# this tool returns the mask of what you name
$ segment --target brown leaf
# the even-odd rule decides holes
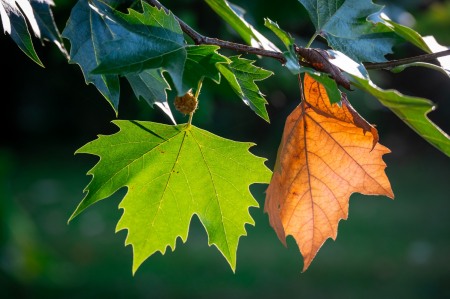
[[[287,119],[278,153],[277,160],[272,179],[267,190],[265,208],[271,224],[282,243],[286,245],[286,237],[291,234],[295,239],[304,258],[303,272],[307,269],[322,245],[329,237],[336,239],[338,223],[341,219],[347,219],[350,194],[356,192],[368,195],[384,195],[394,198],[390,183],[384,171],[386,165],[381,158],[391,150],[378,143],[378,131],[365,121],[351,106],[344,96],[341,107],[336,104],[331,105],[324,87],[305,73],[304,82],[304,100],[291,114]]]

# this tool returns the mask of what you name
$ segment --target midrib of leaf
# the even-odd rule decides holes
[[[141,158],[142,158],[148,153],[165,143],[176,137],[180,134],[184,133],[184,136],[181,143],[174,163],[168,175],[167,181],[165,185],[164,189],[158,202],[158,208],[156,212],[153,217],[152,221],[151,226],[154,227],[154,223],[160,210],[161,204],[164,200],[165,195],[167,190],[170,188],[169,185],[173,172],[179,160],[188,131],[188,129],[186,129],[175,135],[151,150],[144,154]],[[150,230],[148,230],[143,247],[146,247],[149,239],[150,234],[154,233]],[[190,188],[189,182],[187,179],[188,185]],[[190,191],[191,197],[192,199],[192,194]],[[157,233],[158,229],[154,231]],[[178,206],[178,202],[177,200],[177,204]],[[184,170],[183,173],[184,175]]]
[[[214,199],[216,200],[217,204],[219,207],[222,221],[220,221],[224,234],[226,240],[227,248],[227,253],[226,257],[231,256],[230,247],[228,237],[224,224],[224,217],[222,211],[223,210],[221,206],[218,194],[217,189],[214,182],[213,175],[206,160],[201,146],[196,139],[193,134],[191,134],[201,154],[203,163],[204,163],[208,171],[215,193]],[[209,148],[212,150],[214,149]]]

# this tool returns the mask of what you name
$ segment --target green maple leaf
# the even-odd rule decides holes
[[[98,156],[101,160],[88,172],[94,177],[84,191],[88,192],[71,217],[69,221],[91,205],[110,196],[122,187],[127,187],[128,191],[119,207],[125,211],[118,223],[116,230],[128,230],[126,245],[132,244],[133,250],[133,274],[149,256],[158,251],[164,254],[167,247],[174,249],[178,236],[183,242],[187,240],[189,225],[193,215],[197,215],[208,233],[208,243],[217,247],[226,259],[234,271],[236,264],[236,253],[239,237],[246,235],[245,224],[255,224],[248,211],[249,207],[258,207],[257,203],[249,191],[249,185],[255,183],[268,183],[271,173],[264,163],[265,159],[255,156],[248,151],[253,144],[227,140],[195,127],[185,125],[171,126],[149,122],[125,121],[114,121],[121,130],[113,135],[102,136],[79,149],[76,153],[84,153]]]
[[[368,16],[379,14],[383,7],[379,5],[375,5],[371,0],[298,0],[306,9],[316,29],[316,34],[323,36],[332,48],[342,52],[356,61],[375,62],[385,61],[385,55],[393,52],[392,48],[396,42],[395,35],[383,25],[369,20]]]
[[[223,64],[217,65],[217,67],[235,92],[254,112],[265,120],[269,122],[269,117],[265,106],[267,102],[254,81],[263,80],[272,75],[273,73],[253,65],[254,61],[245,59],[238,56],[229,57],[231,64]]]

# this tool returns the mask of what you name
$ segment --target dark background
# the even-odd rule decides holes
[[[293,239],[289,236],[287,249],[280,243],[261,208],[250,210],[257,226],[247,226],[248,236],[241,238],[238,254],[237,269],[234,274],[218,250],[207,246],[206,233],[194,216],[187,244],[178,243],[176,251],[152,255],[132,277],[131,273],[132,247],[124,247],[125,232],[113,233],[121,213],[117,207],[124,194],[124,190],[90,208],[68,225],[68,218],[83,197],[83,189],[91,179],[84,174],[96,163],[95,157],[73,154],[77,149],[100,134],[113,133],[115,129],[111,122],[116,115],[94,86],[86,85],[78,65],[69,65],[54,45],[35,42],[35,47],[46,68],[41,68],[25,56],[7,35],[0,35],[1,60],[0,161],[0,292],[2,298],[276,298],[450,298],[450,163],[447,157],[422,139],[372,97],[357,91],[348,93],[349,99],[364,118],[377,125],[381,142],[393,151],[384,158],[396,199],[356,195],[351,196],[349,221],[341,221],[337,240],[326,242],[307,271],[301,274],[302,258]],[[274,71],[275,75],[259,84],[269,103],[270,126],[258,117],[236,97],[227,85],[205,82],[194,124],[226,138],[257,143],[252,152],[268,159],[267,165],[272,169],[285,118],[299,102],[297,79],[275,61],[245,56],[257,60],[256,64]],[[412,68],[395,75],[385,71],[371,73],[374,79],[382,88],[394,88],[410,95],[425,97],[437,104],[437,109],[428,116],[446,131],[450,132],[450,79],[440,73],[426,69]],[[450,1],[389,1],[389,15],[398,21],[416,21],[408,24],[423,35],[434,35],[441,44],[450,45]],[[247,19],[272,40],[277,40],[263,27],[263,18],[268,17],[293,34],[300,45],[304,45],[314,30],[298,1],[292,0],[282,4],[259,1],[235,1],[248,11]],[[201,0],[162,2],[188,23],[206,35],[240,42],[239,38]],[[122,81],[119,118],[169,122],[168,118],[135,98],[127,82]],[[62,32],[74,1],[56,1],[55,18]],[[406,44],[397,46],[393,59],[422,53]],[[255,185],[250,188],[263,208],[265,185]],[[186,122],[186,118],[174,111],[178,122]],[[313,46],[322,46],[319,41]]]

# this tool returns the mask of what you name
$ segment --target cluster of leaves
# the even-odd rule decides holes
[[[186,39],[186,25],[156,1],[126,1],[130,8],[125,12],[116,8],[121,1],[79,0],[74,6],[61,36],[52,17],[50,0],[0,0],[0,13],[3,29],[31,59],[42,65],[33,47],[27,21],[36,37],[55,43],[70,62],[79,65],[87,83],[94,85],[117,113],[120,99],[120,76],[128,81],[137,97],[160,108],[173,121],[173,125],[127,120],[113,121],[120,131],[112,135],[99,137],[76,152],[99,156],[100,160],[88,173],[94,177],[86,188],[87,194],[75,210],[70,220],[98,201],[109,197],[123,186],[129,189],[118,207],[124,210],[115,230],[128,230],[126,244],[133,247],[133,274],[151,254],[174,247],[178,236],[185,243],[193,214],[197,215],[208,233],[208,243],[217,247],[234,271],[239,237],[246,235],[245,224],[255,224],[247,209],[259,206],[249,190],[249,185],[257,183],[268,184],[265,208],[272,226],[283,244],[289,234],[298,242],[306,270],[322,245],[328,238],[336,238],[339,220],[347,218],[349,198],[353,192],[394,197],[381,157],[390,150],[378,143],[378,132],[354,110],[339,86],[354,87],[371,94],[435,147],[450,157],[450,138],[426,117],[434,107],[433,103],[426,99],[404,95],[394,90],[384,90],[373,83],[365,67],[367,63],[383,63],[397,42],[409,42],[429,54],[445,49],[432,37],[424,37],[412,29],[393,22],[383,12],[383,8],[369,0],[298,0],[306,9],[316,30],[306,48],[319,36],[327,41],[329,50],[299,48],[291,35],[280,28],[276,22],[266,19],[264,24],[280,39],[273,43],[246,21],[241,9],[225,0],[204,0],[208,5],[241,36],[245,43],[268,53],[280,52],[294,78],[303,78],[302,101],[287,119],[273,175],[264,163],[265,159],[251,154],[248,149],[255,144],[228,140],[191,125],[193,111],[188,124],[177,125],[168,102],[167,90],[172,89],[179,97],[194,89],[197,99],[204,78],[219,84],[223,78],[240,99],[261,118],[268,121],[267,102],[255,83],[271,76],[272,72],[255,66],[253,61],[239,55],[227,57],[219,52],[221,43],[210,44]],[[392,69],[398,72],[409,66],[429,67],[450,76],[450,63],[441,57],[438,64],[412,62]],[[70,56],[66,52],[62,38],[70,41]]]

